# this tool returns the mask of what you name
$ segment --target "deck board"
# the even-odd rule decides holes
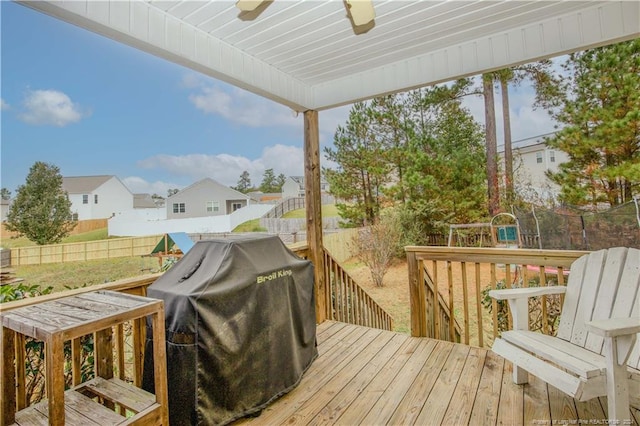
[[[297,387],[265,408],[259,417],[238,420],[235,424],[274,425],[278,424],[317,425],[418,425],[429,424],[457,425],[586,424],[605,424],[606,398],[595,399],[585,402],[579,402],[532,376],[528,385],[519,386],[512,383],[512,365],[489,350],[425,338],[413,338],[408,335],[329,321],[318,326],[317,336],[319,356],[308,370]],[[639,410],[633,409],[633,425],[638,425]]]

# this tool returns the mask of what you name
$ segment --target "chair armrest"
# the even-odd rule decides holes
[[[566,291],[566,286],[560,286],[556,285],[554,286],[534,287],[494,290],[490,290],[489,293],[490,297],[499,300],[519,299],[545,295],[558,294],[564,294]]]
[[[640,318],[610,318],[612,319],[595,320],[585,324],[588,330],[603,337],[614,337],[638,333],[640,333]]]

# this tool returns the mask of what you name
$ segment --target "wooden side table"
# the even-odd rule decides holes
[[[39,424],[62,425],[66,423],[83,425],[96,424],[168,424],[167,384],[163,301],[144,297],[109,291],[99,291],[75,295],[15,309],[0,314],[1,323],[2,359],[0,363],[0,374],[2,381],[0,408],[0,424]],[[155,395],[145,391],[113,376],[113,368],[104,366],[106,361],[113,361],[113,349],[111,345],[111,328],[124,322],[141,318],[151,315],[153,331]],[[24,335],[45,342],[46,384],[46,400],[16,412],[16,372],[16,363],[14,359],[16,340],[23,342]],[[64,342],[92,333],[107,333],[106,345],[94,342],[94,356],[96,361],[95,378],[75,386],[65,392],[64,371]],[[116,412],[113,407],[117,407],[122,411]]]

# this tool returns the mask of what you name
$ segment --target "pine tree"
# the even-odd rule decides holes
[[[370,111],[366,103],[357,103],[352,108],[345,126],[339,126],[334,137],[334,148],[326,147],[324,151],[328,159],[338,164],[338,169],[325,169],[324,174],[331,188],[331,193],[342,201],[336,204],[342,218],[348,220],[351,225],[358,226],[373,223],[379,212],[382,194],[382,187],[389,179],[389,173],[390,167],[384,158],[382,144],[372,131]]]
[[[252,188],[252,184],[250,178],[249,172],[245,170],[240,176],[236,186],[232,188],[242,193],[246,193]]]
[[[561,199],[569,204],[597,206],[600,202],[613,206],[629,201],[638,193],[640,181],[640,38],[630,41],[589,50],[572,54],[562,67],[567,75],[557,78],[556,83],[561,89],[552,93],[543,93],[541,97],[544,105],[552,107],[551,114],[563,127],[547,142],[549,146],[566,152],[570,158],[568,162],[561,164],[559,172],[549,174],[550,178],[561,187]]]

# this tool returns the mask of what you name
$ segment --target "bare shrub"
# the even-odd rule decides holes
[[[382,215],[376,222],[369,226],[361,229],[359,231],[352,241],[358,259],[364,263],[369,268],[374,284],[379,287],[383,287],[383,278],[391,264],[392,260],[395,256],[400,239],[400,225],[396,215]]]

